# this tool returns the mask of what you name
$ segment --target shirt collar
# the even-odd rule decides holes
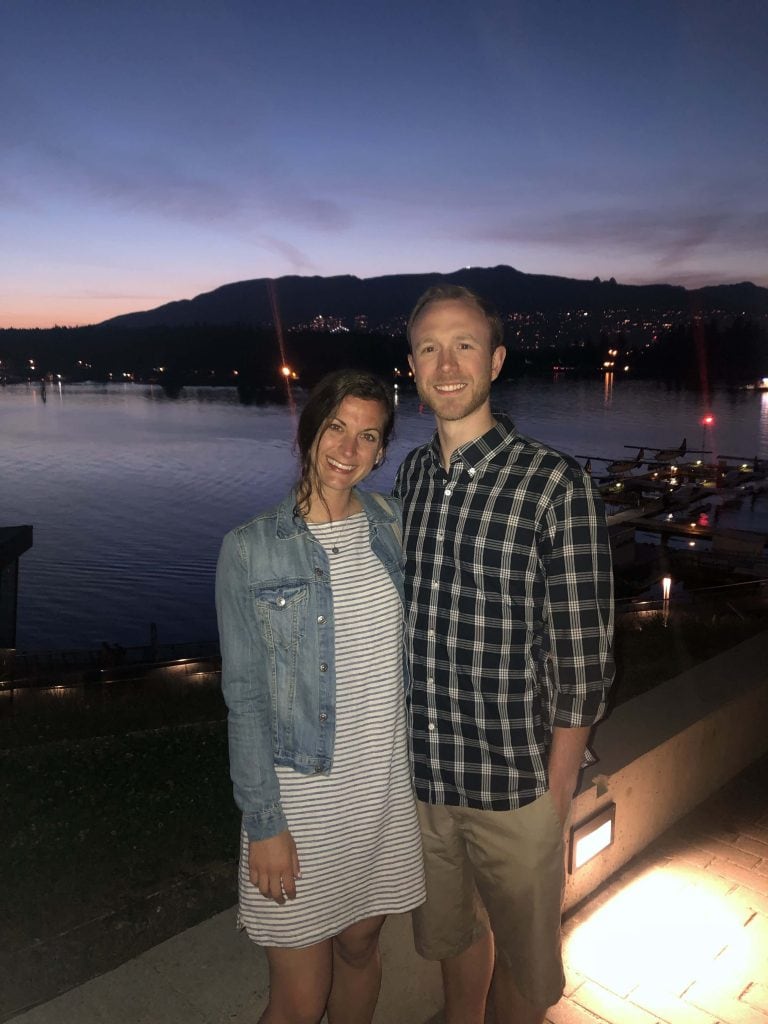
[[[505,413],[493,412],[493,416],[496,421],[495,425],[484,434],[458,447],[451,455],[451,464],[461,460],[467,470],[472,470],[472,474],[485,466],[501,451],[509,448],[519,436],[513,421]],[[438,465],[442,466],[442,453],[438,434],[435,432],[429,447],[432,460]]]

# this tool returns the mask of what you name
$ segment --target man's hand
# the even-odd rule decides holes
[[[575,777],[571,782],[561,785],[554,786],[550,783],[550,792],[558,815],[563,828],[565,828],[570,810],[572,801],[572,797],[576,784]]]
[[[564,829],[567,822],[572,799],[578,780],[579,768],[590,731],[589,727],[579,727],[573,728],[555,727],[552,731],[552,740],[548,767],[549,789]]]
[[[276,836],[262,840],[249,842],[249,874],[251,883],[256,886],[264,897],[273,900],[279,904],[284,904],[286,897],[291,900],[296,898],[295,880],[300,877],[300,866],[295,843],[289,831],[285,830]]]

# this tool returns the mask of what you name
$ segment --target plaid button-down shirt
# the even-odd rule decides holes
[[[409,711],[417,795],[422,801],[500,810],[523,806],[546,791],[548,750],[552,726],[576,727],[591,724],[602,716],[613,673],[612,644],[613,620],[611,557],[604,511],[590,480],[575,461],[519,434],[509,418],[496,414],[496,427],[453,453],[448,474],[443,470],[438,437],[408,455],[397,474],[394,493],[403,500],[406,562],[406,629],[412,681]]]

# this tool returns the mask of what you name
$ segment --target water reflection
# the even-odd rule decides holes
[[[768,391],[762,391],[760,394],[760,442],[758,454],[762,457],[768,456]]]
[[[39,386],[10,385],[0,390],[0,525],[33,523],[35,547],[22,558],[19,603],[19,645],[29,647],[98,646],[104,640],[127,647],[145,644],[149,622],[156,622],[165,643],[215,639],[213,572],[221,538],[226,530],[280,499],[295,481],[294,421],[281,386],[272,395],[246,388],[185,387],[172,397],[160,385],[80,384],[47,389],[53,400],[42,406]],[[601,380],[518,380],[495,388],[493,407],[510,415],[522,432],[570,454],[612,459],[627,458],[626,444],[644,444],[647,451],[669,447],[684,437],[700,437],[700,397],[691,392],[606,376]],[[768,455],[768,394],[733,392],[714,394],[710,407],[718,422],[718,443],[725,452]],[[415,391],[399,383],[396,428],[385,463],[369,481],[372,488],[389,491],[399,463],[411,449],[427,440],[435,429],[431,413],[420,405]],[[292,391],[300,407],[306,392],[294,385]]]
[[[613,371],[609,373],[604,373],[604,406],[609,409],[612,404],[613,396],[614,376]]]

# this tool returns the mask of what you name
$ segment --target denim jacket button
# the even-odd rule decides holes
[[[319,670],[323,673],[327,671],[328,667],[327,663],[323,662],[321,662],[319,666]]]
[[[324,723],[327,719],[327,713],[323,712],[321,712],[319,716],[319,720]]]
[[[316,569],[315,567],[315,576],[319,577],[323,577],[323,572],[322,568],[317,567]]]
[[[317,623],[321,625],[325,623],[326,620],[325,616],[321,614],[322,615],[318,615],[317,619]]]
[[[277,600],[277,606],[281,608],[285,606],[286,604],[286,599],[282,596],[280,596]]]

